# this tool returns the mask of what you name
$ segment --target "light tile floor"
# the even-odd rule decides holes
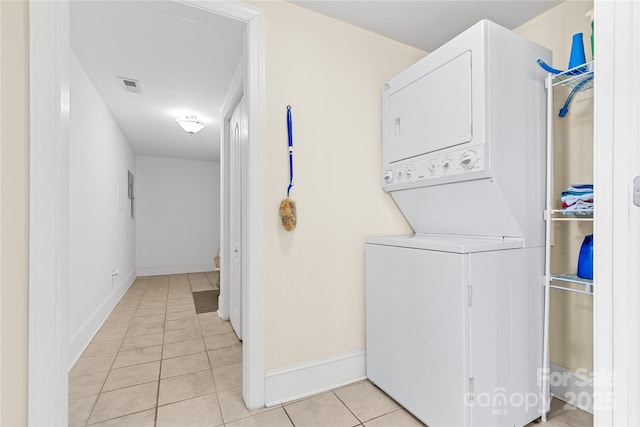
[[[216,313],[196,314],[191,292],[211,289],[216,277],[205,273],[139,277],[127,292],[71,371],[69,377],[69,426],[97,425],[108,426],[207,426],[250,427],[308,426],[347,427],[355,426],[378,427],[424,426],[369,381],[363,381],[283,405],[252,411],[247,410],[242,399],[242,348],[229,323],[220,319]],[[564,410],[562,402],[554,400],[548,426],[592,426],[592,416],[578,410]]]

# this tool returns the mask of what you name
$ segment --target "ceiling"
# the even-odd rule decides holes
[[[140,155],[196,160],[219,161],[219,117],[223,102],[242,54],[244,23],[171,1],[72,1],[71,6],[71,46],[83,67],[136,153]],[[491,1],[469,0],[440,1],[330,0],[289,0],[295,4],[430,52],[484,17],[512,29],[558,4],[561,0],[533,0]],[[175,122],[176,117],[194,114],[209,125],[195,136],[185,133]],[[127,92],[118,76],[140,81],[141,94]]]
[[[467,0],[369,0],[290,0],[292,3],[382,35],[420,49],[431,52],[478,21],[487,18],[509,29],[513,29],[558,4],[563,0],[501,0],[495,1]]]
[[[71,46],[86,72],[136,153],[140,155],[196,160],[219,161],[219,118],[222,105],[241,57],[245,23],[169,1],[146,1],[134,2],[112,1],[73,1],[71,5]],[[176,117],[194,114],[208,125],[196,135],[187,134],[176,123]],[[141,94],[127,92],[118,76],[140,81]]]

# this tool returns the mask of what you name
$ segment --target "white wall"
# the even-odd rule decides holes
[[[70,366],[76,360],[118,300],[135,278],[135,221],[131,219],[127,197],[127,174],[130,169],[135,175],[135,156],[129,144],[74,54],[70,54],[71,95],[70,144],[70,254],[69,306]],[[112,281],[112,270],[119,268],[119,276]]]
[[[209,271],[213,269],[213,258],[217,253],[220,243],[220,163],[201,161],[184,160],[139,156],[135,159],[137,174],[135,181],[135,213],[137,222],[136,239],[136,255],[138,275],[143,275]]]

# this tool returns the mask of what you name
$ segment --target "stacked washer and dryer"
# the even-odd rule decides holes
[[[383,149],[382,188],[390,193],[415,232],[410,236],[378,237],[366,239],[367,372],[369,379],[429,426],[523,426],[540,416],[544,272],[545,138],[546,97],[543,74],[535,60],[551,61],[551,51],[484,19],[386,83],[383,89]]]

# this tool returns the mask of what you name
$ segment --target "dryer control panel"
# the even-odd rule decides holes
[[[482,178],[487,176],[484,148],[484,144],[474,145],[454,150],[449,150],[445,153],[439,152],[395,163],[383,169],[382,183],[385,190],[389,191],[424,186],[436,185],[451,182]]]

